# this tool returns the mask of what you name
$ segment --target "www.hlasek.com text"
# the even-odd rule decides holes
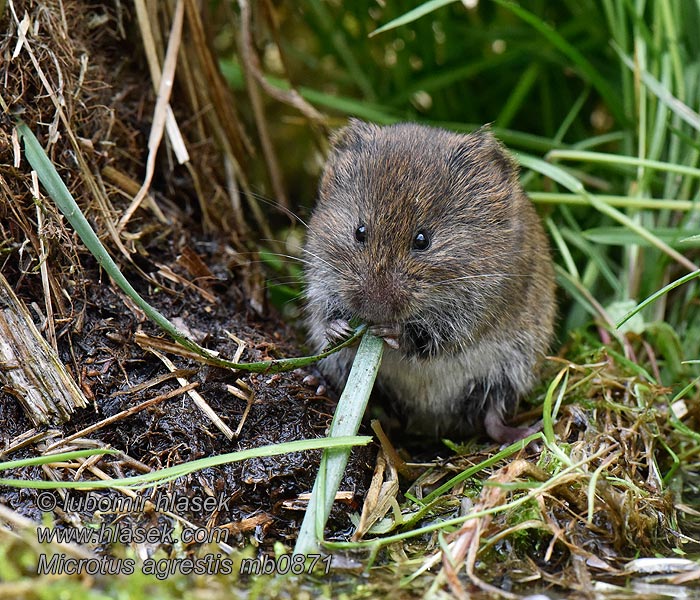
[[[145,527],[103,523],[96,527],[70,528],[59,528],[43,526],[39,526],[36,531],[37,539],[40,543],[67,543],[103,545],[117,543],[125,545],[134,543],[139,544],[172,544],[180,542],[187,544],[227,543],[231,531],[225,527],[203,528],[182,528],[176,536],[173,527],[168,525],[152,526]]]

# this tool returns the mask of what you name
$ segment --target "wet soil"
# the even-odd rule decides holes
[[[231,429],[237,430],[249,403],[226,390],[238,380],[238,388],[253,393],[254,401],[237,437],[229,441],[187,395],[178,395],[104,427],[86,437],[95,445],[118,449],[124,456],[102,458],[98,467],[113,478],[141,474],[138,463],[156,469],[209,456],[294,440],[324,437],[336,402],[303,384],[305,370],[272,375],[237,373],[171,356],[177,368],[191,370],[185,379],[198,383],[197,391]],[[86,297],[73,299],[73,310],[76,315],[59,334],[59,355],[91,403],[67,424],[54,428],[41,444],[11,453],[11,459],[34,455],[39,449],[138,404],[179,387],[172,378],[131,394],[128,390],[162,376],[167,370],[160,360],[133,341],[137,330],[157,338],[164,334],[142,317],[91,260],[83,258],[88,265],[83,275],[91,278]],[[229,545],[244,545],[251,539],[266,546],[279,539],[293,545],[303,512],[297,496],[311,491],[321,452],[297,452],[278,456],[252,459],[202,470],[163,488],[158,492],[185,498],[212,497],[220,500],[216,510],[190,510],[196,502],[179,503],[179,515],[199,527],[225,526],[236,535],[228,537]],[[297,342],[297,332],[279,320],[271,308],[264,319],[249,307],[226,263],[225,245],[179,235],[180,247],[161,243],[152,254],[159,264],[166,265],[186,281],[193,276],[177,263],[183,251],[196,253],[215,275],[215,279],[206,283],[208,300],[191,287],[166,281],[156,271],[149,275],[162,286],[157,293],[127,273],[158,310],[195,336],[198,342],[226,357],[234,357],[238,344],[225,334],[229,331],[248,345],[240,360],[244,362],[299,355],[304,351]],[[348,509],[357,509],[368,484],[374,449],[355,450],[342,489],[354,492],[350,506],[334,510],[329,528],[340,536],[349,528]],[[31,428],[18,400],[12,395],[0,392],[0,419],[4,444],[10,447]],[[37,491],[1,489],[0,502],[37,521],[43,516],[36,504]],[[28,305],[37,300],[37,291],[26,278],[18,291]],[[40,479],[45,476],[39,468],[14,471],[9,476]],[[56,516],[59,523],[76,524],[60,508],[66,503],[63,496]],[[82,523],[94,522],[95,515],[85,510],[77,512]],[[63,449],[91,445],[83,439]],[[52,471],[60,477],[61,469]]]

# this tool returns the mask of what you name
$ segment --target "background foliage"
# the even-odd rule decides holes
[[[330,114],[333,127],[349,115],[382,123],[411,120],[467,131],[490,122],[498,136],[520,155],[542,157],[604,203],[593,207],[588,197],[547,173],[523,170],[523,183],[539,205],[551,233],[562,287],[560,343],[565,343],[571,331],[587,339],[592,318],[609,327],[639,301],[693,269],[700,228],[694,202],[698,199],[699,51],[700,10],[696,2],[595,0],[511,2],[507,0],[463,2],[431,1],[415,7],[414,2],[328,2],[307,0],[258,11],[256,45],[270,79],[290,81],[310,103]],[[690,283],[647,308],[626,326],[651,343],[663,382],[669,385],[690,374],[679,360],[696,358],[700,352],[695,283]],[[267,107],[295,209],[305,215],[311,202],[320,160],[295,111],[273,102]],[[224,71],[235,88],[242,90],[241,64],[225,28],[217,39]],[[684,263],[668,253],[668,246],[689,257]]]

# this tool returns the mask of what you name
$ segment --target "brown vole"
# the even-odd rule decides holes
[[[533,206],[518,183],[516,166],[498,141],[485,129],[468,135],[412,124],[400,124],[384,127],[353,120],[334,137],[332,151],[321,178],[318,201],[310,221],[306,246],[307,315],[310,341],[317,351],[348,331],[351,318],[367,323],[388,342],[376,383],[406,423],[407,431],[437,436],[465,436],[484,429],[494,441],[509,442],[525,437],[531,430],[506,426],[505,421],[514,411],[519,397],[528,392],[536,381],[536,367],[546,352],[552,335],[555,310],[553,268],[546,237]],[[347,377],[356,350],[348,348],[322,361],[321,370],[330,381],[341,387]]]

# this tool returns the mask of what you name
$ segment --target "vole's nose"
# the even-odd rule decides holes
[[[405,287],[396,276],[388,274],[381,276],[368,278],[363,286],[358,290],[353,299],[353,303],[358,315],[369,324],[379,324],[396,323],[405,312],[409,299],[409,295]]]

